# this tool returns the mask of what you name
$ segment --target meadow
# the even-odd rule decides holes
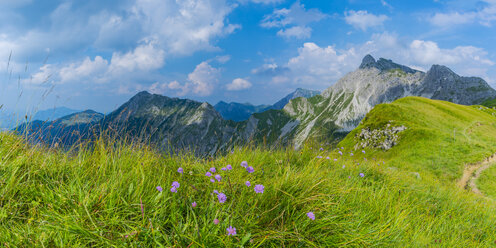
[[[146,145],[118,140],[102,136],[91,145],[82,144],[67,150],[30,144],[23,137],[5,132],[0,134],[0,244],[9,247],[314,247],[487,247],[496,246],[494,187],[489,191],[485,185],[495,173],[492,166],[480,179],[480,188],[486,195],[477,195],[458,185],[466,164],[484,160],[496,151],[496,111],[482,106],[465,106],[417,97],[407,97],[388,104],[377,105],[354,131],[335,147],[322,145],[316,141],[308,141],[302,149],[271,149],[253,146],[237,147],[230,153],[210,158],[200,158],[188,153],[170,155],[160,152]],[[387,124],[405,126],[397,145],[387,151],[372,147],[354,149],[359,131],[364,128],[380,128]]]

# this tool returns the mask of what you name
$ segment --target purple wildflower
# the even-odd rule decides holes
[[[212,178],[211,177],[210,182],[214,183],[216,181]]]
[[[229,170],[232,170],[232,166],[229,164],[225,167]]]
[[[184,168],[179,167],[177,171],[177,172],[182,174],[184,172],[183,169]]]
[[[180,184],[176,181],[175,180],[172,184],[172,187],[179,188],[180,186]]]
[[[224,167],[220,169],[223,171],[226,171],[227,169],[228,168]]]
[[[315,216],[313,212],[308,212],[307,214],[308,218],[313,219],[311,220],[315,220]]]
[[[194,208],[198,206],[197,205],[196,201],[192,203],[192,207]]]
[[[317,158],[321,159],[322,157],[323,156],[318,156],[315,158]]]
[[[246,181],[245,184],[246,186],[250,187],[251,185],[250,181]]]
[[[215,174],[215,179],[220,182],[221,180],[221,176],[217,174],[216,176]]]
[[[262,185],[255,185],[254,189],[256,193],[263,193],[264,191],[264,186]]]
[[[364,173],[360,173],[360,175],[359,173],[360,177],[364,177],[365,176]]]
[[[219,224],[219,220],[218,219],[214,219],[213,223],[216,225]]]
[[[351,151],[350,154],[350,156],[353,156],[354,155]]]
[[[254,172],[254,168],[252,166],[248,166],[246,169],[248,173],[253,173]]]
[[[220,203],[224,203],[227,199],[227,196],[223,193],[219,193],[218,195],[218,199]]]
[[[337,158],[335,158],[334,161],[337,161]]]
[[[164,191],[163,190],[161,186],[157,186],[156,189],[160,192]]]
[[[210,168],[210,171],[213,173],[217,172],[216,171],[216,169],[217,168],[214,167]]]
[[[326,157],[327,160],[330,160],[330,157]]]
[[[362,150],[362,153],[365,154],[366,153],[365,150]]]
[[[324,151],[324,147],[323,149],[321,146],[320,151]]]
[[[344,150],[344,147],[341,147],[342,150]]]
[[[210,177],[212,176],[212,173],[208,171],[207,171],[205,175],[205,176]]]
[[[342,167],[344,170],[345,166],[345,165],[343,165]]]
[[[176,187],[172,187],[170,190],[171,192],[176,193],[177,192],[177,188]]]
[[[236,235],[236,228],[235,228],[231,226],[228,228],[227,227],[228,236],[232,236],[231,235],[233,236]]]
[[[246,168],[248,165],[249,164],[245,161],[242,161],[241,164],[241,166]]]
[[[218,194],[220,193],[216,190],[214,190],[213,193]]]
[[[341,155],[343,155],[342,151],[337,152]]]

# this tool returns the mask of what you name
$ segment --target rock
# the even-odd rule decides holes
[[[399,133],[407,129],[405,126],[395,126],[393,127],[388,123],[384,128],[371,130],[368,128],[363,128],[356,138],[358,140],[355,146],[355,150],[367,148],[372,148],[376,149],[379,148],[385,151],[389,150],[394,146],[398,144],[399,140]]]

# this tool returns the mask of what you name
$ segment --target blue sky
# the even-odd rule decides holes
[[[76,109],[92,109],[103,112],[111,111],[138,92],[144,90],[172,97],[188,98],[213,104],[220,100],[266,104],[272,104],[298,87],[322,90],[330,86],[346,73],[356,69],[364,55],[371,53],[375,58],[383,57],[425,71],[433,64],[444,64],[463,76],[481,76],[492,85],[496,85],[496,0],[473,1],[469,0],[433,0],[417,1],[395,0],[195,0],[96,0],[78,1],[56,0],[0,0],[0,103],[7,109],[47,108],[65,106]]]

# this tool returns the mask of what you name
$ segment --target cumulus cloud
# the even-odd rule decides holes
[[[28,84],[29,85],[39,85],[49,83],[51,83],[55,70],[53,66],[49,64],[47,64],[40,67],[38,72],[34,73],[29,79],[25,79],[23,82]]]
[[[150,85],[143,85],[139,84],[124,88],[127,89],[120,92],[122,94],[129,94],[138,91],[146,90],[153,93],[167,95],[185,96],[186,95],[203,96],[207,96],[211,95],[218,85],[221,74],[221,69],[211,66],[207,60],[197,65],[193,71],[188,74],[187,80],[183,84],[176,80],[168,82],[156,82]],[[131,91],[129,88],[135,89]]]
[[[92,61],[88,56],[82,62],[76,62],[63,66],[56,67],[52,65],[53,70],[55,74],[53,79],[61,83],[75,83],[79,82],[102,83],[109,83],[126,79],[134,79],[136,75],[142,74],[154,70],[161,68],[164,64],[165,52],[160,49],[155,47],[154,42],[147,42],[140,45],[131,51],[126,53],[114,52],[110,60],[110,62],[100,56],[96,56]]]
[[[124,54],[118,53],[114,53],[112,56],[111,62],[109,70],[113,71],[122,72],[120,71],[129,72],[133,72],[137,70],[143,71],[147,71],[160,68],[164,65],[165,53],[164,51],[154,46],[154,42],[149,42],[146,44],[140,45],[130,52]]]
[[[446,28],[453,27],[457,25],[478,23],[478,24],[489,27],[496,21],[496,1],[492,0],[483,0],[482,3],[485,3],[485,6],[474,11],[465,11],[439,12],[434,14],[429,20],[432,25],[439,27]]]
[[[187,1],[165,0],[137,0],[132,10],[133,15],[137,17],[141,24],[143,29],[148,36],[157,37],[163,47],[168,51],[172,53],[183,54],[188,54],[200,50],[210,50],[217,48],[211,44],[212,39],[226,35],[233,32],[241,26],[227,23],[226,17],[232,10],[235,6],[229,4],[224,0],[191,0]]]
[[[277,33],[277,35],[287,38],[310,38],[312,29],[308,26],[310,23],[317,22],[327,17],[327,15],[322,13],[319,9],[312,9],[306,10],[304,5],[299,3],[297,0],[289,9],[285,8],[279,9],[274,10],[272,14],[265,16],[260,25],[265,28],[277,28],[281,29]]]
[[[382,26],[383,24],[388,18],[386,15],[375,15],[371,13],[369,13],[365,10],[353,11],[355,10],[351,10],[346,12],[345,13],[345,20],[347,24],[351,25],[357,29],[362,29],[360,30],[365,31],[369,28],[373,27]]]
[[[477,64],[483,66],[491,66],[495,63],[487,58],[487,53],[483,49],[471,46],[458,46],[452,49],[443,49],[439,48],[438,44],[431,41],[415,40],[410,43],[410,52],[413,61],[421,65],[436,64],[455,65],[464,63]]]
[[[227,16],[237,5],[227,0],[190,0],[186,1],[164,0],[133,0],[113,8],[101,8],[91,12],[86,8],[77,8],[70,2],[64,2],[48,15],[46,25],[13,35],[0,33],[0,56],[7,58],[12,50],[15,58],[24,62],[29,55],[31,65],[38,65],[31,76],[21,82],[31,85],[41,84],[48,81],[59,84],[98,83],[92,88],[102,87],[105,83],[107,89],[112,89],[116,92],[129,94],[139,87],[131,85],[137,82],[149,82],[153,80],[165,81],[159,70],[165,66],[166,58],[188,56],[198,51],[207,51],[218,50],[215,43],[220,38],[230,34],[241,26],[229,23]],[[222,55],[200,64],[187,77],[183,85],[176,81],[165,83],[155,83],[150,87],[150,91],[174,90],[179,94],[191,94],[201,96],[212,94],[221,71],[209,65],[209,62],[226,63],[232,58],[228,55]],[[68,62],[62,61],[40,66],[42,59],[56,57],[69,53],[73,54],[84,53],[87,49],[96,50],[97,55],[92,57],[72,58]],[[10,65],[16,65],[16,70],[22,70],[23,64],[13,60]],[[104,55],[110,48],[113,54],[105,56]],[[102,50],[102,55],[97,53]]]
[[[218,82],[220,75],[220,70],[211,66],[211,65],[206,62],[203,62],[196,66],[194,71],[188,75],[188,81],[189,79],[188,88],[195,94],[201,96],[206,96],[210,95],[213,91],[215,86]]]
[[[283,66],[290,71],[282,75],[268,75],[273,83],[291,83],[295,85],[316,88],[326,88],[350,71],[356,70],[365,54],[372,54],[377,57],[383,57],[408,66],[426,71],[434,64],[439,64],[448,66],[461,75],[472,76],[480,76],[487,79],[486,73],[495,63],[488,58],[488,54],[484,49],[472,46],[458,46],[451,48],[441,48],[435,41],[421,40],[405,40],[398,38],[395,34],[384,33],[373,35],[369,41],[351,46],[347,49],[339,49],[335,46],[320,46],[311,42],[306,43],[298,49],[298,55],[292,58]],[[264,71],[262,67],[252,70],[257,73]],[[267,69],[279,67],[275,65],[265,66]]]
[[[11,50],[21,62],[29,58],[31,63],[42,62],[47,55],[46,50],[50,50],[50,57],[63,56],[68,58],[67,54],[83,53],[89,49],[103,50],[116,49],[122,53],[129,50],[137,48],[143,40],[155,40],[154,48],[164,51],[166,55],[181,56],[190,55],[195,52],[205,50],[219,50],[214,43],[220,38],[230,34],[241,27],[236,24],[229,23],[227,17],[237,5],[225,0],[190,0],[186,1],[164,0],[134,0],[120,4],[112,5],[101,5],[100,9],[87,8],[65,1],[50,13],[46,14],[45,24],[36,26],[29,29],[21,28],[16,28],[10,33],[1,33],[0,38],[0,44],[3,48],[0,52],[0,56],[6,57]],[[31,1],[21,0],[26,4]],[[8,0],[6,4],[13,2]],[[88,5],[94,4],[89,1]]]
[[[247,89],[251,87],[252,85],[248,80],[240,78],[235,78],[231,83],[226,85],[226,89],[230,91],[237,91]]]
[[[108,61],[104,59],[100,56],[96,56],[92,61],[88,56],[80,63],[72,63],[69,65],[64,67],[59,70],[60,78],[60,82],[75,82],[79,81],[80,82],[91,77],[91,78],[96,79],[103,76],[106,72],[108,68]]]

